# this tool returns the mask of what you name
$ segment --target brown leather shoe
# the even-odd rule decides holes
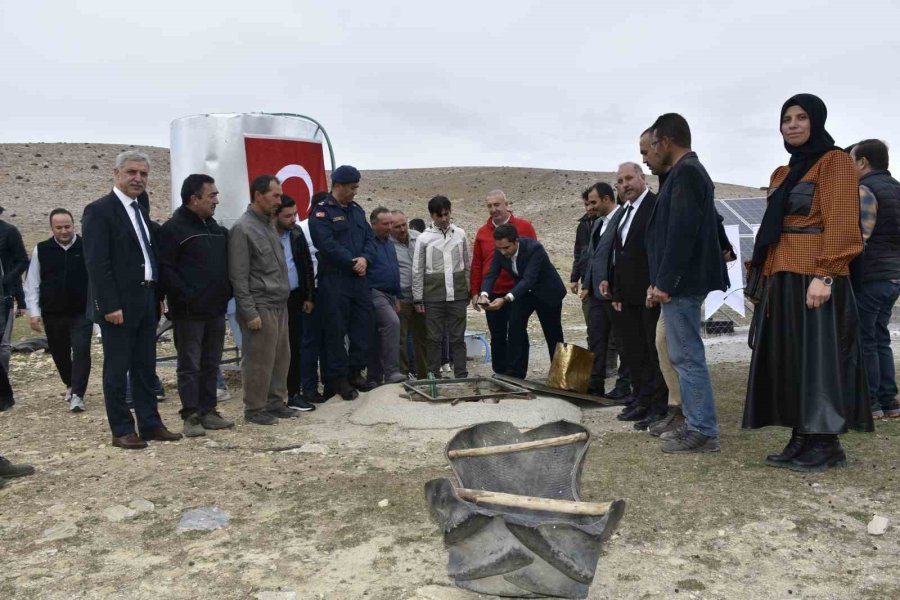
[[[142,434],[142,438],[147,441],[177,441],[182,439],[183,435],[179,433],[175,433],[171,432],[163,426]]]
[[[124,436],[112,438],[112,444],[113,446],[125,449],[144,449],[149,445],[135,433],[130,433]]]

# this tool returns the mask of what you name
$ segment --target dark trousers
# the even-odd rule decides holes
[[[180,413],[183,420],[192,415],[203,415],[216,410],[217,373],[224,347],[225,323],[225,314],[208,320],[196,320],[178,319],[173,322],[177,359],[177,383],[182,406]]]
[[[309,314],[301,313],[302,329],[302,339],[300,347],[300,376],[302,392],[311,395],[318,390],[319,374],[320,367],[324,377],[326,366],[322,316],[324,310],[320,303],[323,299],[317,289],[314,299],[314,310]]]
[[[326,363],[323,368],[323,377],[327,383],[348,377],[353,373],[362,371],[366,367],[371,335],[372,307],[371,295],[365,278],[330,274],[323,276],[320,271],[319,293],[324,331]],[[345,348],[344,341],[346,335],[349,339],[349,349]]]
[[[90,350],[93,324],[83,313],[75,315],[56,315],[46,314],[42,315],[45,330],[49,349],[58,372],[62,381],[68,388],[72,388],[72,393],[83,398],[88,384],[91,367],[91,357]]]
[[[860,335],[867,376],[871,407],[873,411],[894,409],[898,407],[897,396],[898,390],[895,378],[894,358],[890,343],[890,333],[888,327],[894,305],[900,295],[900,284],[889,280],[861,283],[857,299]]]
[[[126,402],[127,375],[130,370],[133,406],[137,420],[138,433],[146,433],[162,426],[162,422],[158,413],[156,396],[153,390],[155,377],[157,308],[155,289],[143,290],[145,301],[144,310],[135,310],[128,315],[128,321],[121,325],[114,325],[104,320],[100,324],[104,354],[103,367],[103,387],[108,421],[113,436],[119,437],[135,432],[134,420]]]
[[[301,392],[302,373],[301,368],[302,361],[303,327],[304,323],[301,298],[298,289],[291,292],[287,303],[288,317],[288,333],[291,358],[287,378],[287,389],[289,397]]]
[[[466,357],[465,335],[467,300],[456,300],[440,302],[425,302],[425,317],[427,341],[427,359],[428,371],[440,379],[440,369],[443,363],[443,349],[445,337],[449,338],[449,344],[455,378],[464,378],[468,376]],[[420,379],[426,378],[427,374],[418,374]]]
[[[611,301],[602,299],[590,294],[587,299],[588,305],[588,342],[589,350],[595,355],[595,359],[591,374],[591,387],[598,391],[605,391],[605,381],[610,359],[614,366],[616,356],[621,354],[621,343],[614,325],[613,311]],[[630,381],[624,361],[620,363],[617,374],[615,388],[626,392],[630,391]]]
[[[660,370],[658,356],[655,343],[657,322],[660,314],[660,307],[648,308],[638,305],[623,304],[621,312],[614,312],[615,324],[621,336],[622,348],[622,357],[630,376],[634,396],[641,405],[664,411],[668,400],[668,391]]]
[[[557,343],[564,342],[561,320],[562,303],[552,306],[541,303],[530,293],[526,293],[511,304],[508,341],[509,345],[508,364],[506,374],[519,378],[525,378],[528,370],[528,349],[527,326],[530,316],[536,311],[547,344],[551,361],[555,352]]]
[[[487,323],[490,333],[490,342],[492,366],[493,373],[505,374],[509,365],[508,358],[509,353],[508,349],[510,332],[509,322],[512,305],[508,302],[498,311],[485,311]],[[524,359],[527,365],[528,360],[529,342],[526,330],[525,335]],[[488,299],[492,301],[504,295],[490,294]]]

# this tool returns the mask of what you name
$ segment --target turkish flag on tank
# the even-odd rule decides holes
[[[253,136],[245,136],[245,147],[249,182],[260,175],[275,175],[281,183],[283,193],[293,198],[297,204],[299,220],[305,219],[309,213],[311,197],[316,193],[327,190],[322,143],[315,141]]]

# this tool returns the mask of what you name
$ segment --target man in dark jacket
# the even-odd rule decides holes
[[[662,304],[669,357],[678,375],[686,425],[663,440],[662,451],[668,453],[718,452],[720,448],[715,405],[700,329],[700,308],[705,297],[712,290],[726,290],[728,286],[727,270],[719,242],[713,183],[691,147],[691,134],[686,120],[678,114],[669,113],[659,117],[652,127],[650,146],[669,171],[647,228],[647,247],[651,285],[647,293],[648,304]]]
[[[191,437],[205,435],[206,430],[231,428],[235,423],[224,418],[217,412],[216,381],[224,344],[226,307],[231,294],[227,264],[227,232],[213,218],[218,201],[218,191],[212,177],[204,174],[191,174],[184,180],[181,191],[182,204],[159,230],[160,264],[161,281],[168,298],[169,317],[173,323],[177,356],[177,381],[182,407],[180,414],[184,422],[184,436]]]
[[[287,303],[289,344],[291,357],[287,377],[288,407],[299,411],[306,412],[314,410],[315,406],[301,395],[301,367],[302,363],[301,350],[304,332],[303,326],[304,322],[303,315],[310,315],[314,309],[313,299],[314,295],[313,267],[309,248],[304,234],[297,222],[297,209],[295,200],[289,196],[282,194],[280,207],[276,210],[274,223],[280,239],[287,267],[290,292]]]
[[[0,300],[0,310],[7,311],[6,327],[0,331],[0,362],[8,373],[11,353],[11,336],[15,318],[17,314],[14,304],[18,301],[20,310],[25,308],[21,303],[22,294],[21,285],[22,274],[27,270],[29,262],[20,232],[14,225],[0,219],[0,261],[2,268],[2,281],[5,294]],[[0,207],[0,215],[4,209]]]
[[[37,332],[46,331],[47,343],[60,377],[67,388],[66,399],[72,412],[82,412],[85,408],[83,399],[87,388],[91,367],[90,349],[93,325],[86,315],[86,304],[88,279],[84,259],[82,239],[76,235],[73,215],[63,207],[51,211],[49,219],[52,237],[35,245],[25,284],[25,289],[32,330]]]
[[[860,257],[861,267],[859,288],[857,298],[860,321],[860,331],[866,368],[873,419],[900,418],[900,404],[897,399],[898,388],[895,379],[894,359],[888,326],[894,305],[900,295],[900,183],[888,172],[889,157],[887,145],[882,140],[868,139],[855,144],[849,152],[854,160],[860,180],[861,202],[861,215],[870,215],[868,219],[861,218],[865,250]]]
[[[495,252],[490,269],[482,284],[481,294],[483,307],[488,311],[501,309],[506,303],[512,303],[509,330],[509,356],[507,374],[519,378],[525,378],[528,366],[527,341],[526,333],[528,321],[532,313],[537,312],[551,360],[555,352],[556,344],[564,341],[561,320],[562,302],[566,294],[566,289],[560,276],[540,242],[527,238],[520,238],[514,225],[504,224],[494,230]],[[502,269],[513,275],[515,285],[509,293],[488,303],[489,294]]]

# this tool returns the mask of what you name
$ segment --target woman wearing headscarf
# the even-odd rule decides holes
[[[849,279],[849,262],[863,250],[859,221],[858,179],[852,159],[838,147],[825,129],[827,110],[822,100],[812,94],[797,94],[783,104],[780,125],[790,164],[777,168],[771,176],[767,208],[756,238],[751,269],[760,271],[765,279],[750,331],[753,349],[743,421],[746,430],[772,425],[792,428],[791,438],[782,452],[767,456],[767,464],[802,471],[819,471],[847,463],[838,436],[852,429],[868,431],[874,430],[867,399],[866,378],[859,339],[857,310]]]

